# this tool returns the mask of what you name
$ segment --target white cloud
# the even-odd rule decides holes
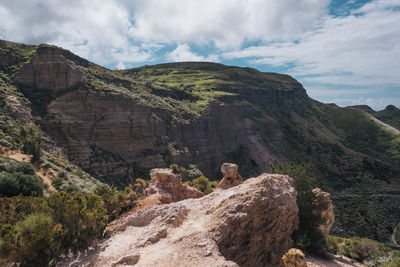
[[[175,44],[190,43],[215,45],[220,48],[238,47],[245,41],[291,40],[300,36],[303,31],[311,28],[315,23],[318,17],[326,12],[330,0],[203,0],[149,0],[117,1],[97,0],[71,0],[67,1],[59,0],[0,0],[0,38],[27,43],[52,43],[66,48],[99,64],[108,64],[121,61],[130,62],[138,62],[151,60],[157,50],[165,44]]]
[[[151,59],[152,51],[133,44],[127,34],[132,25],[130,19],[130,11],[116,1],[96,0],[87,0],[83,1],[73,0],[66,1],[56,0],[32,0],[28,1],[18,0],[0,0],[0,38],[20,42],[36,44],[41,43],[50,43],[64,47],[81,56],[101,64],[107,64],[120,61],[133,62],[138,62]]]
[[[303,31],[312,28],[318,17],[326,12],[330,0],[249,0],[245,1],[241,0],[161,0],[149,0],[143,1],[137,0],[132,3],[133,11],[134,26],[130,29],[131,37],[143,41],[152,41],[170,43],[180,43],[215,44],[219,49],[238,47],[245,41],[251,41],[292,40],[300,36]]]
[[[117,68],[115,69],[121,70],[126,69],[126,64],[125,66],[124,62],[121,61],[119,62],[118,63],[115,67]]]
[[[69,1],[57,0],[0,0],[0,38],[25,43],[50,43],[64,47],[79,55],[99,64],[122,67],[131,63],[167,59],[171,61],[223,61],[233,59],[245,60],[255,65],[264,64],[285,68],[308,87],[311,95],[349,97],[358,94],[364,97],[368,90],[379,88],[399,88],[400,80],[400,0],[376,0],[365,4],[356,10],[350,10],[351,0],[339,7],[338,16],[327,15],[328,6],[332,0],[153,0],[110,1],[104,0]],[[387,101],[393,99],[387,89],[381,96]],[[333,92],[340,86],[347,88],[364,88],[337,92]],[[331,91],[313,90],[322,86],[329,87]],[[204,54],[195,49],[199,47],[209,55]],[[258,45],[245,48],[249,43]],[[173,50],[167,48],[176,46]]]
[[[200,61],[215,62],[219,62],[218,56],[214,54],[212,54],[206,57],[197,54],[192,52],[188,44],[181,44],[176,47],[176,49],[166,55],[166,58],[170,61],[176,62],[191,61]]]
[[[314,30],[308,32],[295,42],[277,42],[261,46],[256,46],[224,53],[223,57],[230,59],[237,58],[245,58],[254,64],[267,64],[275,66],[289,66],[289,73],[298,77],[302,82],[320,84],[378,86],[399,86],[400,80],[398,73],[400,66],[400,0],[381,0],[366,4],[348,16],[325,16]]]

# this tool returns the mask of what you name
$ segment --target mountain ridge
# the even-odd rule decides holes
[[[211,63],[173,63],[149,66],[125,70],[108,70],[54,46],[43,45],[35,47],[0,41],[1,101],[3,115],[14,122],[17,117],[28,118],[32,126],[42,129],[47,139],[41,147],[48,153],[57,148],[65,159],[100,181],[121,186],[131,183],[138,177],[146,177],[148,170],[154,167],[165,167],[175,163],[187,169],[187,180],[201,173],[213,179],[218,178],[218,169],[222,162],[229,161],[238,163],[245,178],[268,170],[268,164],[279,162],[312,163],[318,186],[331,193],[337,212],[337,220],[333,229],[337,234],[365,236],[384,241],[388,240],[396,223],[400,220],[399,194],[400,158],[400,135],[389,130],[370,118],[366,112],[353,108],[345,108],[324,104],[309,98],[303,86],[288,75],[261,72],[248,68],[232,67]],[[17,133],[12,132],[13,127],[3,126],[1,134],[11,140],[0,145],[11,148],[18,148]],[[25,113],[17,115],[15,100],[26,109]],[[391,118],[397,118],[396,112]]]

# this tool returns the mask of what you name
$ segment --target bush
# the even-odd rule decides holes
[[[386,261],[389,259],[388,265],[390,263],[390,258],[394,263],[397,257],[392,257],[393,251],[382,244],[376,241],[370,239],[364,238],[352,237],[354,238],[344,238],[333,236],[328,236],[328,250],[330,253],[343,255],[361,263],[368,261],[375,266],[382,261]],[[383,264],[383,266],[388,266],[384,264]]]
[[[176,164],[172,164],[171,163],[170,168],[173,172],[174,173],[179,173],[179,166]]]
[[[63,241],[63,245],[75,249],[85,246],[92,240],[101,235],[107,224],[108,220],[107,211],[104,207],[103,201],[101,197],[95,194],[70,194],[66,192],[54,193],[49,197],[47,203],[52,212],[53,217],[55,221],[62,224],[67,230],[66,236]]]
[[[36,196],[43,196],[44,185],[43,180],[35,174],[35,172],[31,165],[23,162],[18,162],[9,158],[1,157],[0,160],[0,197],[3,196],[9,197],[14,196],[21,194],[25,196],[35,195]]]
[[[16,251],[14,260],[20,261],[23,265],[27,264],[31,265],[41,266],[45,265],[52,257],[58,253],[61,247],[61,242],[66,232],[62,227],[61,224],[55,224],[51,216],[39,213],[35,213],[30,215],[24,220],[17,223],[15,227],[15,240],[14,248]]]
[[[51,260],[56,259],[58,255],[71,249],[75,251],[86,246],[95,239],[101,236],[110,219],[118,216],[121,212],[135,206],[136,194],[131,188],[127,188],[123,191],[117,191],[115,187],[102,186],[97,189],[98,194],[90,193],[77,193],[59,192],[47,197],[24,197],[20,195],[13,197],[0,197],[0,256],[24,265],[37,266],[46,266]]]
[[[197,178],[190,182],[187,182],[185,183],[191,186],[192,186],[200,191],[206,195],[212,192],[216,188],[217,184],[217,182],[215,181],[210,182],[209,179],[204,176],[201,176]]]
[[[20,138],[22,145],[22,149],[24,153],[33,155],[32,159],[34,162],[40,160],[41,154],[41,147],[42,137],[41,133],[39,129],[35,127],[30,127],[27,129],[22,128],[20,134]]]
[[[130,187],[126,187],[124,191],[118,191],[115,186],[101,185],[96,189],[95,193],[102,197],[110,221],[114,219],[118,216],[124,211],[133,208],[134,205],[137,198],[137,194]]]

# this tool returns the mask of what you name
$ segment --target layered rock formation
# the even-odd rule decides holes
[[[243,179],[238,172],[238,167],[236,164],[228,163],[224,163],[221,167],[221,172],[223,175],[223,177],[217,187],[220,188],[225,189],[241,184],[243,181]]]
[[[392,131],[362,111],[323,104],[308,98],[302,85],[287,75],[260,72],[254,69],[225,66],[221,64],[188,62],[147,66],[121,71],[111,71],[95,65],[59,48],[43,45],[35,52],[36,48],[0,41],[0,72],[4,73],[0,79],[9,84],[22,65],[27,63],[16,76],[16,92],[23,92],[26,102],[48,111],[35,115],[35,120],[58,147],[62,148],[69,160],[78,165],[95,177],[108,183],[123,186],[133,183],[137,177],[146,178],[149,170],[156,167],[166,167],[173,163],[186,167],[194,163],[208,178],[215,179],[219,178],[220,163],[228,161],[240,162],[242,176],[247,177],[267,170],[267,162],[312,162],[321,187],[330,189],[337,208],[335,232],[389,241],[392,226],[400,220],[399,191],[400,160],[397,145],[398,131]],[[27,114],[19,108],[14,98],[5,96],[8,106],[4,108],[13,112],[16,118],[25,118]],[[393,106],[385,111],[391,120],[385,122],[396,128],[398,112],[393,113]],[[49,103],[35,103],[43,97],[53,100]],[[51,97],[45,94],[50,91]]]
[[[86,60],[80,58],[68,51],[52,46],[42,45],[38,47],[34,61],[24,65],[15,78],[16,82],[23,85],[33,86],[39,89],[46,89],[54,92],[73,88],[80,84],[86,83],[86,76],[76,68],[72,66],[72,61],[67,61],[70,59],[88,64]]]
[[[296,194],[292,180],[289,176],[264,174],[256,178],[248,179],[242,184],[226,190],[218,189],[210,194],[198,199],[189,199],[174,203],[149,207],[141,210],[124,218],[114,221],[112,225],[113,231],[108,233],[109,237],[101,241],[88,251],[71,261],[60,263],[60,265],[79,266],[121,266],[125,265],[146,266],[279,266],[283,255],[289,247],[291,233],[297,226],[298,220],[297,215]]]
[[[321,189],[317,188],[316,188],[312,190],[316,198],[314,202],[313,203],[313,212],[319,214],[324,218],[324,222],[319,226],[319,228],[323,234],[324,234],[326,238],[328,236],[329,232],[333,225],[335,220],[334,207],[332,201],[330,197],[330,193],[322,191]]]
[[[57,98],[48,106],[49,120],[43,124],[43,128],[60,144],[64,147],[72,161],[79,163],[84,168],[90,169],[99,177],[105,176],[112,177],[114,181],[122,180],[126,185],[152,168],[157,167],[167,167],[170,163],[177,162],[181,164],[196,163],[207,177],[217,177],[219,168],[226,159],[226,155],[243,145],[250,148],[249,153],[254,154],[253,158],[258,160],[253,164],[258,164],[261,169],[266,169],[264,162],[270,157],[265,144],[260,135],[252,129],[253,123],[244,117],[243,105],[212,105],[208,115],[189,124],[178,125],[174,127],[168,122],[171,112],[156,110],[139,105],[124,95],[108,92],[75,90]]]

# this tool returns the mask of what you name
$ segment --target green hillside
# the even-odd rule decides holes
[[[318,186],[331,193],[336,207],[336,221],[334,232],[339,235],[357,235],[387,242],[400,218],[400,133],[386,125],[399,129],[399,110],[393,106],[376,113],[366,107],[343,108],[318,102],[308,97],[302,85],[288,75],[260,72],[254,69],[225,66],[220,64],[187,62],[156,65],[124,70],[109,70],[80,58],[65,50],[60,52],[66,58],[65,63],[85,75],[86,83],[75,88],[53,92],[15,83],[14,78],[24,64],[28,64],[34,60],[37,47],[0,41],[0,145],[9,151],[20,150],[31,155],[33,151],[24,144],[31,142],[39,148],[42,164],[62,174],[57,180],[58,188],[79,191],[92,191],[100,183],[97,179],[121,185],[124,179],[117,180],[109,173],[104,173],[97,158],[90,159],[98,166],[93,167],[73,158],[63,140],[68,131],[59,133],[63,120],[57,121],[58,114],[48,114],[48,106],[77,91],[87,95],[92,91],[96,97],[115,97],[128,98],[133,107],[150,109],[149,123],[153,123],[157,139],[152,147],[132,152],[107,150],[90,138],[96,137],[95,130],[88,136],[77,136],[74,140],[89,150],[102,149],[104,164],[112,162],[116,166],[129,166],[118,175],[136,175],[136,169],[144,170],[140,174],[147,175],[151,162],[140,167],[136,162],[143,158],[153,156],[166,164],[176,163],[185,167],[194,166],[214,180],[218,178],[220,163],[211,158],[213,169],[202,168],[202,160],[209,155],[201,150],[210,149],[226,138],[223,134],[238,131],[231,139],[249,140],[246,135],[255,135],[258,139],[227,146],[218,160],[235,161],[240,167],[240,173],[246,178],[266,170],[269,163],[283,162],[312,163]],[[212,106],[233,108],[221,119]],[[221,123],[229,119],[231,115],[236,117],[212,136],[207,135]],[[117,109],[118,105],[106,109],[104,113],[109,115]],[[32,140],[32,135],[20,135],[24,131],[37,134],[37,138]],[[111,140],[116,129],[109,129],[109,135]],[[163,135],[158,137],[159,127],[163,127]],[[237,120],[244,125],[232,126]],[[134,137],[126,145],[136,142]],[[197,131],[202,131],[200,137],[196,137]],[[84,121],[84,126],[92,121]],[[55,131],[43,131],[51,128]],[[143,140],[148,141],[147,135]]]

